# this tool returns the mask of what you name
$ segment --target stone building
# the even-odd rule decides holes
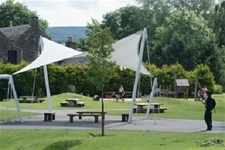
[[[39,29],[38,24],[38,17],[31,17],[30,20],[29,24],[25,25],[16,26],[12,27],[8,27],[0,28],[0,61],[2,61],[5,63],[10,63],[17,64],[19,63],[23,60],[29,62],[31,62],[37,58],[38,52],[38,47],[39,39],[40,35],[44,37],[48,37]]]

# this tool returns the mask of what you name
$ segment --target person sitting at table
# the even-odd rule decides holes
[[[124,102],[124,98],[125,92],[122,84],[119,88],[119,98],[117,97],[116,100],[117,102],[120,97],[121,100],[122,98],[122,102]]]

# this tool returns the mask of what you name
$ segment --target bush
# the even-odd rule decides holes
[[[222,94],[223,90],[222,91],[222,86],[217,84],[215,85],[214,86],[214,93],[217,94]]]
[[[220,145],[223,144],[224,140],[216,137],[214,138],[210,138],[206,140],[202,143],[199,145],[202,147],[207,147],[216,145]]]

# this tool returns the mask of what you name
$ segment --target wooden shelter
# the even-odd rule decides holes
[[[182,93],[184,98],[184,99],[188,99],[189,86],[190,86],[188,79],[176,79],[176,88],[175,86],[176,92],[176,96],[177,98],[179,94]]]

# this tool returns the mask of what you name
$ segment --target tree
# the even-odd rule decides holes
[[[218,39],[219,45],[221,48],[223,44],[225,47],[225,33],[224,35],[225,31],[225,2],[224,0],[221,4],[217,4],[215,7],[215,11],[213,15],[212,14],[213,21],[214,19],[214,24],[213,28],[215,33],[216,33]]]
[[[29,22],[30,17],[37,16],[37,12],[29,10],[27,6],[23,3],[18,2],[14,2],[14,0],[6,0],[6,2],[3,2],[0,6],[0,27],[4,27],[17,26],[22,25],[30,23]],[[46,29],[48,28],[48,23],[46,20],[40,19],[39,20],[39,26],[40,30],[44,32],[47,35]]]
[[[112,46],[114,42],[114,41],[111,35],[110,30],[109,28],[104,28],[103,30],[97,20],[92,20],[92,24],[88,23],[87,38],[88,48],[90,63],[88,73],[87,73],[89,77],[91,82],[95,85],[96,85],[96,90],[101,90],[102,92],[101,96],[102,108],[102,136],[104,136],[104,110],[103,93],[104,87],[109,81],[112,77],[112,75],[111,77],[113,70],[111,66],[110,68],[110,63],[106,60],[111,57],[111,52],[115,51],[114,50]]]
[[[108,27],[110,27],[110,30],[113,35],[114,39],[120,39],[132,34],[143,29],[147,26],[147,20],[146,22],[147,17],[145,13],[141,8],[134,6],[126,6],[128,7],[123,7],[113,12],[108,13],[103,16],[103,19],[102,24],[103,28]]]
[[[207,23],[201,16],[197,16],[193,11],[189,11],[185,8],[181,8],[180,10],[175,11],[168,17],[166,19],[164,24],[156,29],[156,38],[152,43],[153,47],[151,52],[152,60],[157,66],[161,66],[164,64],[172,64],[178,62],[183,65],[186,70],[190,70],[194,68],[199,64],[205,64],[209,65],[212,72],[217,76],[219,69],[216,60],[218,56],[218,49],[216,41],[215,35],[211,29],[207,27]],[[218,75],[216,78],[218,82]]]
[[[80,38],[79,37],[76,41],[76,47],[80,49],[82,50],[80,51],[87,51],[88,47],[87,49],[87,43],[86,39]]]
[[[181,7],[184,7],[191,11],[193,11],[198,15],[200,14],[206,19],[209,13],[214,6],[215,0],[170,0],[171,5],[178,9]]]

